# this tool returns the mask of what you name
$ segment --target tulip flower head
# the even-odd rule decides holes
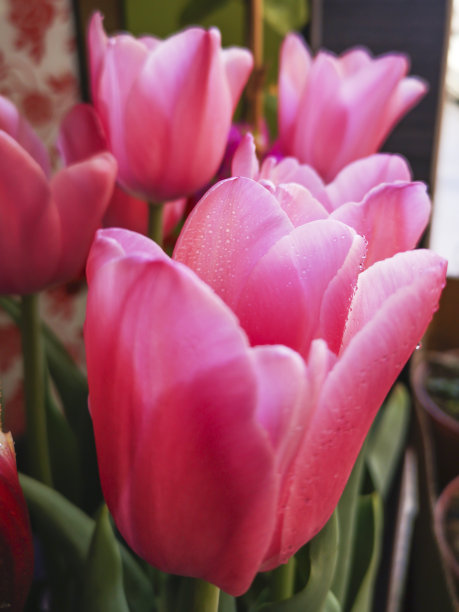
[[[95,231],[100,224],[112,192],[116,175],[116,163],[111,154],[105,153],[93,156],[85,161],[68,166],[50,178],[50,163],[44,147],[27,122],[21,117],[13,104],[4,98],[0,97],[0,197],[0,293],[31,293],[55,284],[71,280],[81,272]]]
[[[157,202],[189,195],[207,184],[217,170],[222,160],[234,110],[252,67],[252,57],[248,51],[236,48],[221,50],[219,30],[212,29],[191,28],[162,41],[152,37],[134,38],[126,33],[108,38],[103,30],[101,14],[95,13],[89,25],[89,47],[92,101],[104,128],[111,151],[117,159],[119,167],[119,181],[125,189],[149,201]]]
[[[427,225],[432,208],[424,183],[411,181],[411,170],[402,156],[385,154],[375,154],[351,163],[343,168],[331,183],[326,184],[311,166],[299,163],[295,158],[289,157],[279,160],[271,156],[267,157],[260,166],[256,156],[252,134],[245,134],[233,157],[232,170],[233,176],[249,177],[261,183],[282,201],[282,207],[288,210],[296,226],[314,220],[328,218],[338,220],[355,229],[367,242],[366,258],[364,264],[366,268],[377,261],[415,247]]]
[[[172,260],[149,239],[121,229],[100,230],[92,247],[87,269],[89,288],[85,330],[90,408],[94,427],[102,487],[107,504],[124,538],[139,555],[163,571],[205,579],[235,596],[247,591],[257,571],[270,570],[285,562],[322,528],[336,506],[370,425],[387,392],[423,334],[437,304],[445,276],[446,262],[428,250],[398,253],[363,270],[367,243],[351,227],[329,217],[299,224],[270,190],[250,178],[238,177],[217,183],[199,202],[183,227]]]
[[[314,59],[308,48],[298,35],[289,34],[283,42],[280,58],[278,119],[279,125],[279,149],[285,155],[291,155],[312,166],[326,182],[330,182],[344,166],[355,160],[376,153],[396,123],[426,94],[427,86],[421,79],[407,76],[409,65],[407,58],[399,54],[388,54],[374,59],[367,50],[360,48],[351,49],[338,57],[326,51],[320,51]]]

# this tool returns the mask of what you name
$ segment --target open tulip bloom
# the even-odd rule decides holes
[[[247,591],[257,571],[270,570],[285,562],[324,526],[339,499],[363,441],[383,399],[424,332],[436,308],[445,276],[445,260],[426,250],[401,252],[365,267],[367,243],[354,229],[332,218],[299,222],[290,198],[278,198],[270,189],[250,178],[237,177],[220,182],[208,192],[193,211],[180,235],[172,260],[151,240],[123,229],[99,230],[88,260],[89,291],[85,332],[91,409],[104,497],[124,538],[139,555],[163,571],[205,579],[236,596]]]

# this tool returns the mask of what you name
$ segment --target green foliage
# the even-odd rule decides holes
[[[324,610],[333,578],[338,552],[338,521],[335,513],[316,537],[309,544],[309,561],[310,565],[309,576],[306,586],[292,597],[281,601],[261,606],[260,612],[303,612],[307,610],[319,611]]]
[[[110,610],[110,612],[130,612],[128,607],[123,588],[123,575],[121,557],[118,543],[115,537],[111,526],[107,507],[103,505],[98,514],[87,556],[82,572],[81,590],[79,599],[78,612],[99,612],[103,610]]]
[[[107,532],[107,526],[101,525],[95,533],[96,522],[56,491],[25,475],[20,474],[20,479],[31,517],[48,556],[46,560],[49,574],[55,581],[53,595],[62,603],[59,609],[72,611],[82,576],[87,571],[88,563],[94,568],[97,559],[106,564],[105,555],[113,554],[113,541]],[[123,580],[125,595],[129,604],[129,610],[137,612],[152,612],[154,608],[154,595],[152,585],[140,566],[128,550],[122,545],[121,554],[123,569]],[[112,558],[110,571],[113,575],[116,562]],[[103,570],[98,570],[99,580],[104,580]],[[101,606],[99,610],[112,610],[107,606]],[[108,551],[101,551],[105,546]],[[95,543],[91,545],[94,535]]]

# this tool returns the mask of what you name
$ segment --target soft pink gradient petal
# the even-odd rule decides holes
[[[374,60],[365,68],[344,81],[338,94],[341,102],[347,108],[347,128],[339,151],[326,173],[322,171],[322,175],[327,182],[334,178],[339,170],[349,163],[357,159],[371,154],[379,148],[393,125],[388,123],[386,113],[398,84],[406,74],[408,67],[408,62],[404,56],[392,55],[378,58]]]
[[[127,149],[126,118],[129,97],[134,84],[138,79],[140,73],[149,56],[147,48],[130,35],[123,35],[108,40],[104,58],[103,67],[100,77],[97,93],[94,97],[93,103],[100,118],[111,151],[117,159],[119,166],[120,181],[125,180],[125,175],[129,176],[130,164],[135,163],[131,159]],[[143,115],[138,119],[143,122],[144,130],[148,133],[147,117]]]
[[[373,60],[372,56],[366,48],[354,48],[345,52],[340,56],[339,63],[340,68],[344,77],[348,77],[358,72],[368,66]]]
[[[402,117],[422,99],[427,93],[429,88],[427,83],[421,79],[416,77],[405,77],[398,85],[387,108],[385,116],[385,122],[380,124],[380,132],[378,136],[378,141],[383,142],[387,136],[388,132],[400,121]]]
[[[91,93],[93,101],[97,97],[99,84],[103,67],[104,59],[108,43],[108,39],[103,28],[103,15],[99,12],[95,12],[90,20],[88,28],[88,49],[89,53],[90,83]]]
[[[329,218],[328,212],[320,202],[313,197],[311,193],[307,189],[295,183],[280,184],[275,190],[275,194],[280,206],[285,212],[294,226],[297,227],[316,220]]]
[[[260,179],[266,179],[270,180],[276,185],[283,183],[297,183],[308,189],[315,198],[320,201],[327,210],[332,210],[326,190],[323,181],[317,173],[312,167],[305,164],[300,164],[295,158],[287,157],[278,162],[272,157],[267,157],[263,163],[260,172]]]
[[[263,186],[248,178],[238,177],[220,182],[207,192],[191,213],[178,239],[174,252],[174,259],[182,262],[192,269],[231,307],[236,303],[243,286],[252,269],[263,255],[281,238],[289,233],[294,227],[274,196]]]
[[[42,288],[52,280],[62,246],[62,236],[60,231],[57,211],[52,202],[47,178],[38,163],[11,137],[4,132],[0,132],[0,157],[2,161],[0,165],[0,262],[0,293],[30,293]]]
[[[63,282],[73,278],[83,271],[88,253],[96,230],[100,225],[111,198],[117,170],[117,163],[110,153],[102,153],[87,160],[61,170],[53,179],[51,183],[52,196],[59,214],[61,236],[65,239],[59,259],[59,264],[54,276],[54,282]]]
[[[20,144],[40,166],[47,177],[50,176],[51,170],[49,157],[45,147],[34,131],[30,124],[22,117],[15,106],[6,98],[0,95],[0,131],[4,131]]]
[[[258,179],[260,167],[256,154],[256,148],[254,139],[252,133],[246,133],[242,138],[234,154],[231,167],[231,172],[233,177],[237,176],[250,178],[254,180]]]
[[[120,168],[120,181],[128,186],[138,185],[138,192],[150,192],[155,201],[169,200],[194,191],[208,182],[215,173],[223,157],[232,114],[232,100],[221,62],[219,33],[215,30],[205,31],[195,28],[176,35],[165,41],[149,56],[141,73],[131,89],[125,116],[126,125],[129,129],[124,128],[129,166]]]
[[[315,59],[309,72],[308,81],[302,96],[296,124],[291,143],[282,150],[287,154],[292,154],[302,162],[312,165],[326,183],[334,176],[339,169],[335,160],[342,155],[342,143],[346,141],[348,132],[349,110],[347,105],[340,95],[341,83],[338,66],[336,58],[325,52],[320,52]]]
[[[233,47],[221,50],[221,54],[222,62],[226,72],[227,80],[231,97],[233,111],[235,110],[244,86],[247,81],[253,66],[253,58],[251,53],[245,49]]]
[[[267,431],[276,456],[276,468],[279,474],[284,474],[297,452],[311,417],[312,402],[308,401],[310,394],[309,382],[307,378],[305,364],[298,354],[283,346],[260,346],[254,348],[255,370],[259,383],[258,407],[256,415],[258,420]]]
[[[278,116],[279,128],[279,132],[281,136],[281,145],[285,148],[286,144],[292,141],[295,124],[299,110],[303,90],[306,85],[310,68],[312,63],[312,58],[309,50],[298,35],[291,33],[287,35],[282,44],[280,55],[279,90]]]
[[[431,252],[413,251],[376,264],[361,275],[352,306],[348,340],[340,357],[326,378],[310,425],[302,447],[292,468],[292,487],[277,532],[283,548],[273,550],[273,555],[268,557],[262,569],[268,570],[287,560],[293,553],[320,530],[328,519],[339,499],[365,437],[378,409],[400,371],[424,333],[438,302],[445,280],[446,262]],[[312,348],[322,350],[319,342]]]
[[[396,181],[410,181],[412,177],[409,165],[405,159],[399,155],[381,154],[375,154],[353,162],[343,168],[331,183],[326,186],[326,192],[332,207],[331,210],[336,209],[349,202],[360,202],[371,189],[383,183],[392,183]]]
[[[99,255],[91,256],[90,285],[85,333],[88,364],[91,411],[95,431],[102,485],[108,505],[122,534],[137,553],[163,571],[203,578],[236,595],[245,591],[253,579],[267,546],[274,521],[278,483],[274,471],[274,455],[266,433],[256,419],[256,414],[264,412],[258,404],[257,385],[264,383],[264,375],[254,371],[252,353],[234,315],[194,274],[181,265],[151,254],[152,247],[142,256],[136,253],[122,257],[102,255],[103,244],[98,244]],[[293,366],[299,374],[300,366],[293,357]],[[100,232],[98,240],[104,240],[105,232]]]
[[[333,307],[338,320],[335,326],[343,328],[359,269],[359,264],[364,250],[363,239],[355,234],[351,229],[342,224],[327,220],[319,220],[296,228],[287,236],[277,241],[266,254],[260,258],[241,288],[238,301],[232,306],[253,345],[281,343],[299,352],[303,357],[307,357],[311,341],[316,333],[322,309],[326,309],[325,318],[328,323],[329,314],[326,300],[340,297],[340,302]],[[341,270],[351,267],[339,280],[334,281]],[[334,337],[336,330],[329,330],[330,337]],[[355,249],[360,256],[355,258]],[[326,291],[331,291],[330,298]]]
[[[376,261],[390,257],[398,252],[409,250],[415,247],[428,223],[431,207],[430,200],[426,192],[426,186],[421,183],[407,183],[398,182],[391,184],[383,184],[370,191],[361,203],[349,203],[342,206],[332,213],[331,217],[341,221],[352,227],[367,240],[368,248],[365,266],[369,267]]]
[[[108,150],[108,146],[101,122],[97,114],[92,106],[88,104],[77,104],[66,114],[60,126],[59,134],[57,143],[59,151],[66,164],[67,165],[85,160],[95,154]]]

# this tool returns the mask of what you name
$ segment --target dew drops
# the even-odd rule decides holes
[[[420,350],[422,348],[422,344],[420,341],[416,346],[415,350]]]

